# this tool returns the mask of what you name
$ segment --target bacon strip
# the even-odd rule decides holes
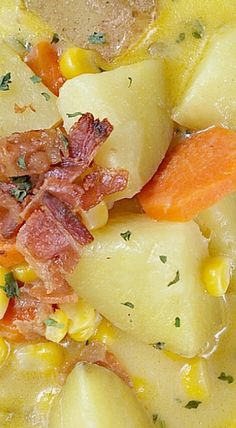
[[[12,187],[6,183],[0,183],[0,232],[3,238],[7,239],[13,237],[17,232],[19,228],[21,223],[20,216],[21,208],[19,203],[10,195],[9,191]]]
[[[56,165],[62,161],[63,156],[68,156],[68,151],[65,147],[62,136],[61,131],[53,129],[32,131],[21,133],[15,133],[8,137],[0,139],[0,175],[6,177],[12,177],[36,174],[40,174],[46,172],[52,165]]]
[[[84,190],[84,193],[81,198],[81,205],[84,210],[88,210],[96,205],[103,200],[104,196],[105,196],[124,190],[127,184],[128,180],[128,175],[127,171],[123,170],[108,169],[97,167],[97,170],[86,176],[83,181],[82,186]]]

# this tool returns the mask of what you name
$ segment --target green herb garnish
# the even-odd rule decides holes
[[[234,378],[230,375],[226,375],[225,372],[221,372],[220,376],[217,378],[223,381],[229,382],[227,383],[230,384],[234,382]]]
[[[82,116],[84,114],[80,112],[75,112],[73,113],[66,113],[66,114],[68,118],[72,118],[76,117],[80,115]]]
[[[153,414],[152,417],[153,422],[155,425],[157,421],[160,427],[161,428],[165,428],[166,426],[165,422],[164,421],[160,419],[158,414]]]
[[[26,156],[23,155],[19,156],[19,157],[17,161],[17,165],[20,167],[18,168],[25,169],[26,169],[25,158],[25,157]]]
[[[60,136],[62,143],[63,144],[65,149],[67,149],[69,144],[69,141],[67,137],[66,137],[61,131]]]
[[[132,234],[132,232],[128,230],[128,231],[121,233],[120,232],[120,236],[126,241],[129,241]]]
[[[59,40],[59,35],[56,33],[54,33],[52,38],[51,43],[51,44],[55,43],[54,44],[58,43],[60,39]]]
[[[104,44],[106,41],[105,33],[101,32],[95,32],[89,36],[88,39],[89,43],[94,44]]]
[[[51,97],[50,96],[48,93],[44,92],[41,93],[41,95],[46,99],[44,100],[49,101]]]
[[[20,202],[24,202],[23,201],[31,189],[32,188],[32,184],[29,176],[23,176],[21,177],[14,177],[11,179],[13,183],[14,183],[16,187],[10,190],[10,194],[15,197],[16,200]]]
[[[192,32],[192,36],[197,39],[199,39],[203,38],[204,34],[204,28],[200,21],[197,20],[194,25],[193,28]]]
[[[160,261],[164,264],[167,262],[167,256],[160,255],[162,256],[159,256]]]
[[[42,81],[41,77],[37,76],[38,75],[34,75],[30,77],[30,79],[34,84],[39,83]]]
[[[179,328],[181,324],[181,321],[179,317],[176,317],[175,320],[175,327]]]
[[[181,32],[176,40],[176,43],[180,43],[185,40],[185,33],[183,32]]]
[[[9,273],[5,274],[5,284],[4,286],[0,286],[0,288],[4,290],[8,298],[11,299],[9,298],[19,297],[20,290],[19,289],[18,282],[15,280],[12,272],[7,272]]]
[[[153,348],[161,350],[163,350],[165,346],[165,342],[158,342],[151,344],[153,346]]]
[[[9,88],[9,84],[11,84],[12,83],[11,78],[11,73],[9,72],[7,73],[6,74],[1,76],[0,79],[0,91],[7,91],[11,88]]]
[[[129,83],[128,88],[130,88],[132,84],[133,80],[131,77],[128,77]]]
[[[121,303],[123,305],[128,307],[132,309],[134,309],[134,304],[128,301],[127,302]]]
[[[185,406],[186,409],[197,409],[200,404],[203,402],[200,401],[192,400],[188,402]]]
[[[166,286],[168,287],[172,285],[173,285],[179,281],[180,277],[179,271],[177,271],[176,274],[175,278]]]
[[[64,326],[64,324],[60,323],[57,321],[51,318],[47,318],[49,319],[44,320],[45,325],[50,327],[63,328]]]

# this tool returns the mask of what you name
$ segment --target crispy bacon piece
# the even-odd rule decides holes
[[[7,239],[8,238],[12,238],[17,232],[20,226],[21,222],[20,216],[21,208],[19,203],[10,195],[9,190],[15,187],[7,183],[0,183],[0,232],[3,238]]]
[[[38,174],[48,171],[51,166],[61,162],[63,156],[68,156],[68,151],[65,147],[63,140],[61,131],[54,129],[47,130],[32,131],[21,133],[15,133],[8,137],[0,138],[0,174],[5,177],[11,177]]]
[[[84,190],[84,193],[81,198],[81,205],[84,210],[88,210],[96,205],[103,200],[104,196],[112,194],[116,192],[124,190],[127,184],[128,180],[128,173],[124,170],[108,169],[97,167],[97,169],[90,174],[85,177],[82,183],[82,186]]]
[[[51,305],[38,300],[30,296],[26,286],[20,288],[19,298],[15,299],[11,299],[6,313],[4,317],[0,322],[0,335],[14,342],[23,342],[25,339],[32,340],[44,335],[45,331],[45,327],[44,320],[49,316],[53,309]]]
[[[42,198],[42,202],[49,210],[54,216],[54,217],[74,239],[78,243],[82,246],[92,242],[93,238],[92,236],[85,226],[84,226],[76,215],[72,213],[66,204],[59,199],[46,191]]]
[[[112,131],[113,127],[106,118],[101,121],[98,119],[94,120],[93,114],[87,113],[83,114],[79,121],[75,123],[72,127],[69,132],[69,141],[70,139],[69,151],[70,157],[75,158],[80,161],[90,164],[94,158],[96,154],[98,149],[101,145],[108,137]]]

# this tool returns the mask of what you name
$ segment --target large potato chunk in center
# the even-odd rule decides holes
[[[123,168],[129,171],[129,182],[127,188],[119,194],[114,196],[113,200],[130,197],[137,193],[152,176],[163,158],[170,142],[172,131],[172,126],[166,106],[166,87],[162,61],[150,60],[128,66],[124,66],[114,70],[97,74],[85,74],[66,82],[60,92],[59,103],[59,109],[63,118],[66,130],[68,130],[79,117],[67,117],[76,112],[90,112],[101,119],[107,117],[114,127],[112,134],[100,150],[96,159],[98,164],[105,167],[118,168]]]
[[[86,247],[79,263],[73,274],[68,279],[71,285],[77,290],[78,294],[86,299],[103,315],[118,327],[133,334],[142,341],[149,344],[164,342],[166,348],[174,352],[188,356],[193,356],[201,352],[221,327],[222,318],[221,309],[221,299],[210,296],[204,289],[201,280],[201,266],[203,261],[208,255],[207,242],[194,222],[184,223],[158,222],[142,214],[119,217],[110,221],[107,226],[94,233],[95,239],[93,243]]]

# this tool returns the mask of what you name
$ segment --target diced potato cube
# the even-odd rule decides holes
[[[12,49],[3,43],[0,46],[1,57],[0,55],[0,76],[4,76],[8,73],[11,73],[11,83],[9,83],[9,90],[4,91],[0,91],[0,137],[9,135],[14,132],[20,132],[37,129],[50,128],[60,121],[60,117],[56,103],[56,98],[41,82],[35,83],[30,79],[34,74],[30,69]]]
[[[209,251],[212,256],[225,256],[232,260],[232,268],[233,268],[231,281],[229,291],[235,292],[236,288],[236,193],[232,193],[223,198],[209,208],[200,213],[195,220],[199,225],[205,235],[209,237]]]
[[[236,93],[236,81],[235,77],[236,59],[236,46],[235,42],[236,36],[236,28],[231,28],[221,29],[212,39],[206,52],[196,69],[192,79],[182,98],[180,104],[174,109],[173,118],[176,122],[189,128],[200,129],[206,128],[212,125],[223,125],[236,129],[236,105],[235,101]]]
[[[188,356],[193,356],[197,354],[205,347],[207,342],[221,327],[221,299],[210,296],[205,289],[201,281],[201,268],[203,260],[208,256],[207,243],[194,222],[184,223],[158,222],[143,215],[128,215],[123,217],[114,218],[103,228],[94,232],[95,241],[86,247],[74,273],[68,277],[69,283],[77,290],[78,294],[91,303],[99,312],[116,326],[135,335],[146,343],[164,342],[166,348],[174,352]]]
[[[130,428],[151,428],[151,423],[147,414],[143,408],[139,404],[132,391],[117,375],[101,366],[83,363],[76,366],[68,377],[66,382],[58,398],[54,401],[49,420],[49,428],[73,428],[77,427],[90,428],[123,428],[127,425]]]
[[[68,117],[68,115],[78,112],[90,112],[101,119],[107,117],[114,127],[112,134],[101,148],[96,158],[97,163],[104,167],[123,168],[129,171],[129,180],[127,188],[122,192],[109,199],[116,200],[123,198],[129,198],[136,194],[153,175],[164,156],[169,144],[172,133],[172,126],[166,106],[166,86],[162,62],[158,60],[149,60],[128,66],[124,66],[114,70],[97,74],[85,74],[67,81],[60,90],[59,103],[59,109],[64,121],[64,127],[68,130],[79,117]]]

